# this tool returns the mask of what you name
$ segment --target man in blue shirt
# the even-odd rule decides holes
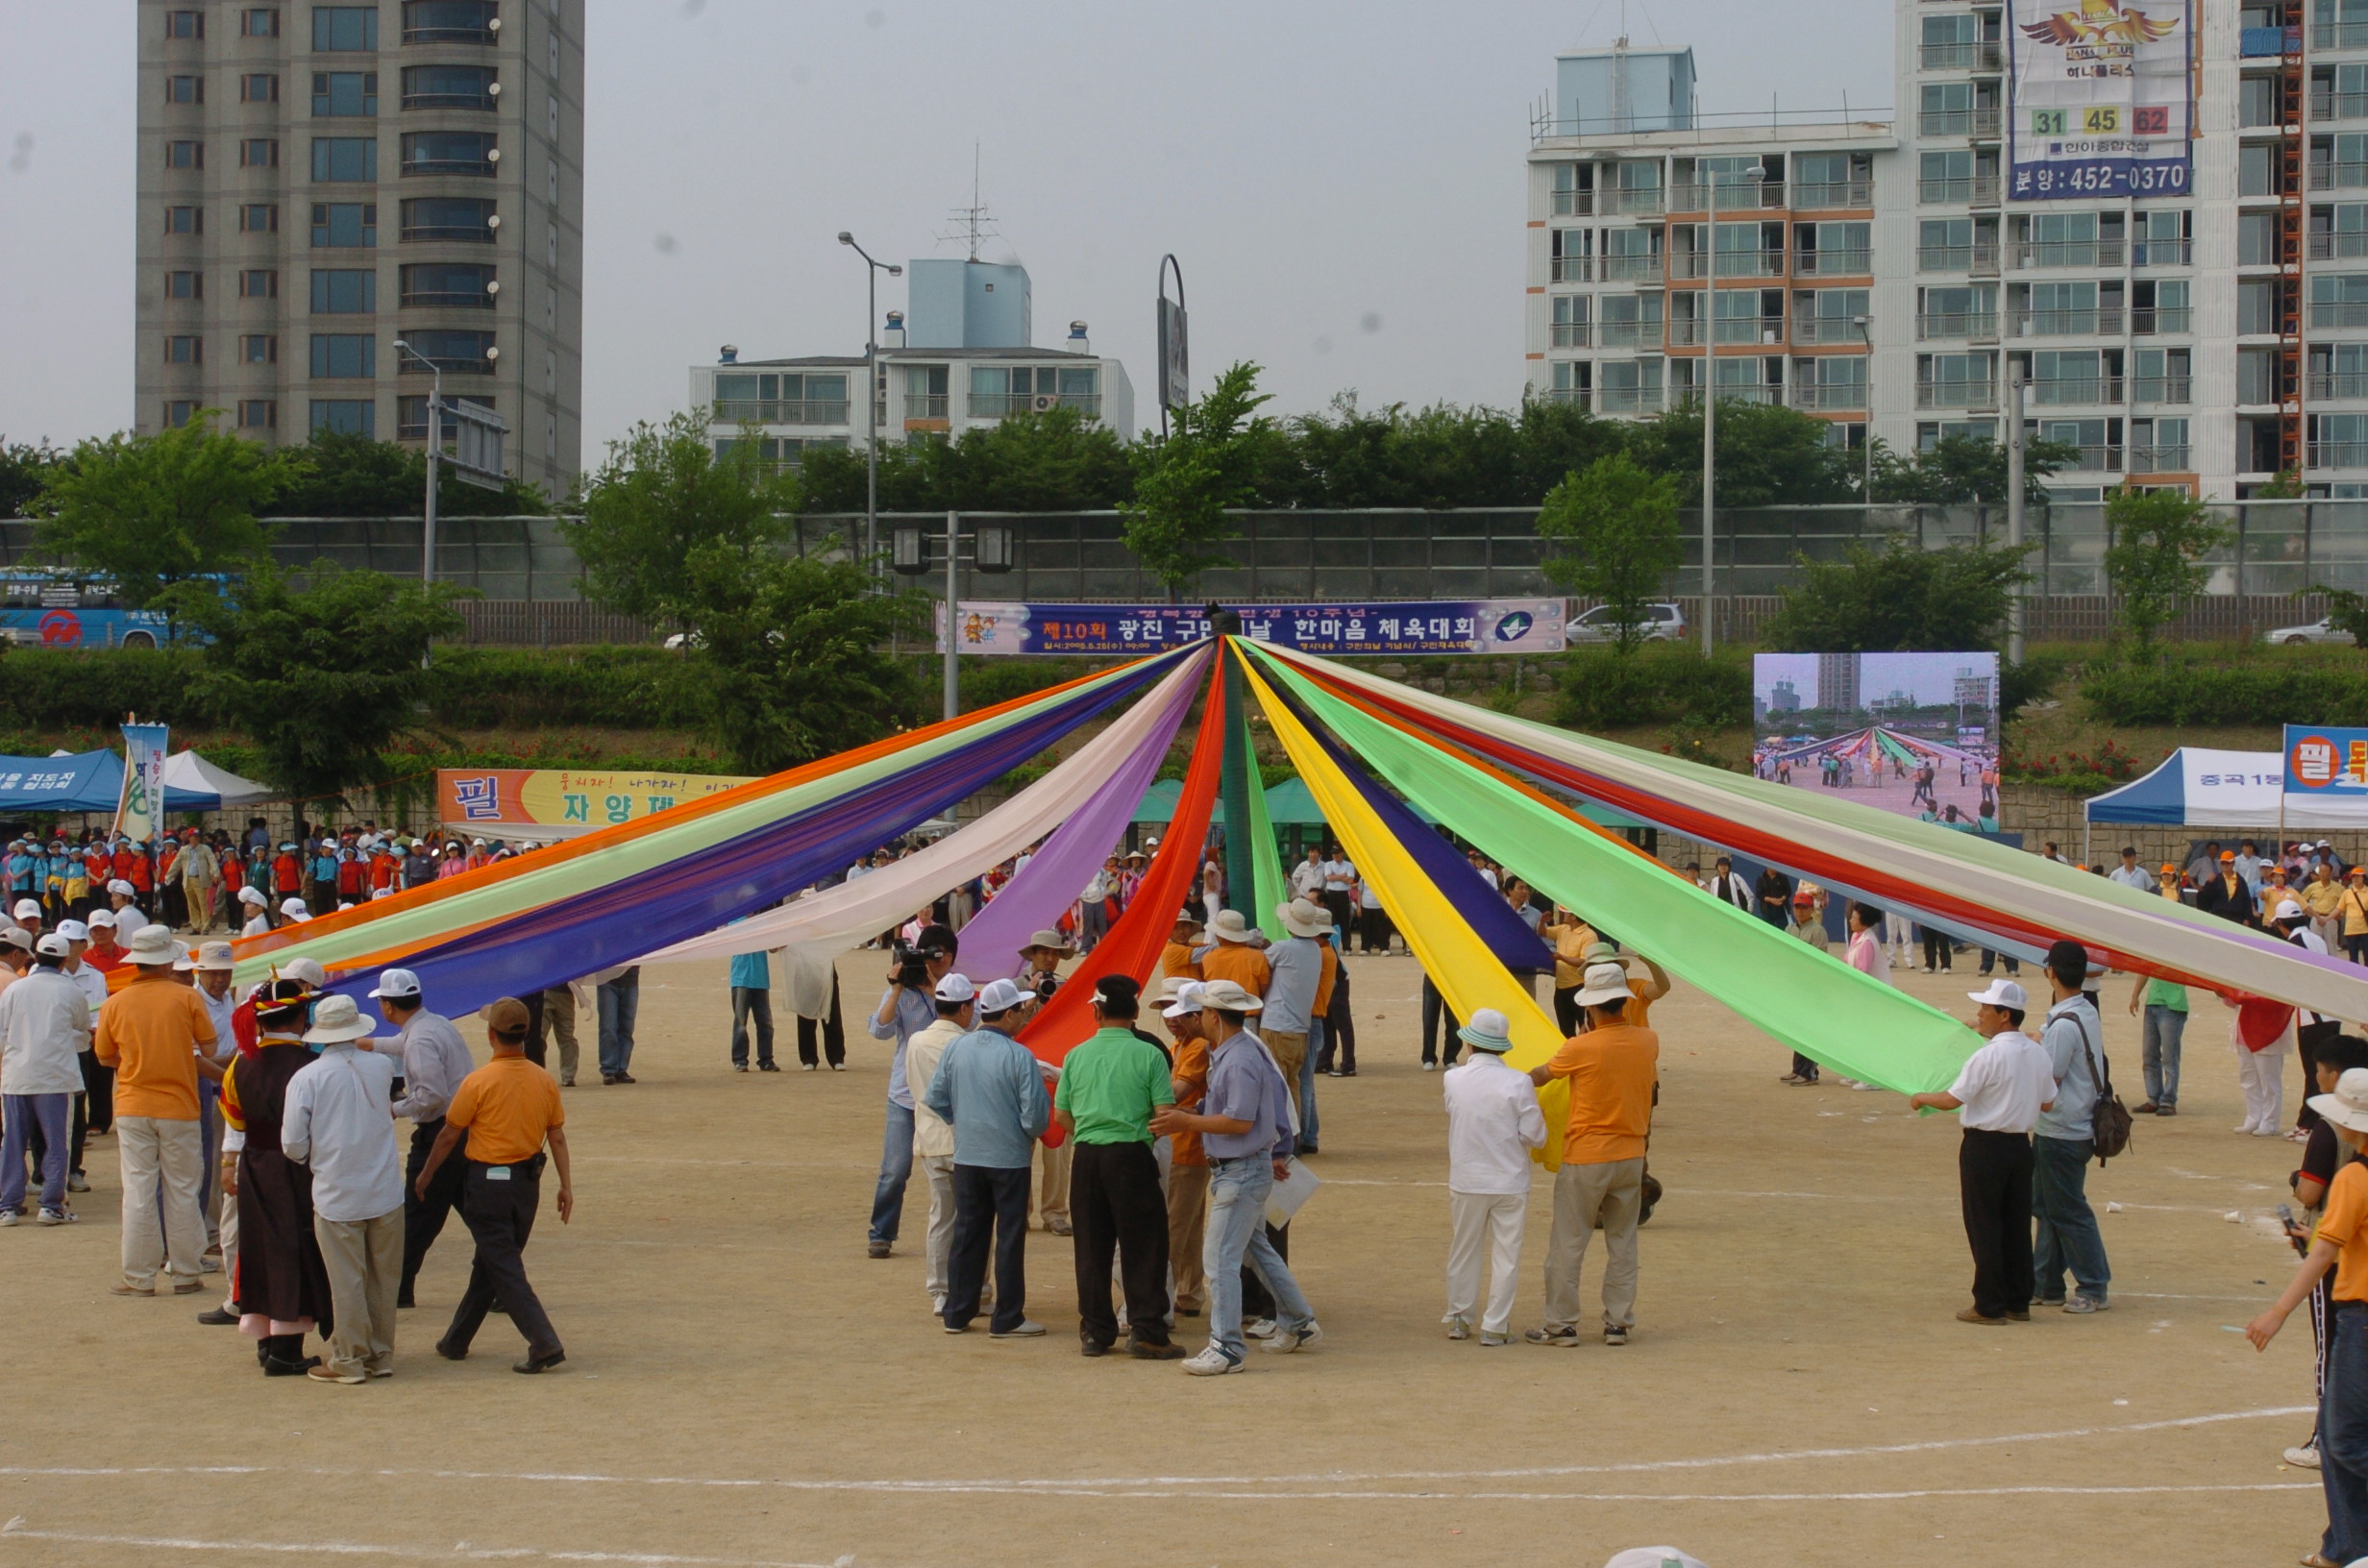
[[[892,968],[880,1004],[867,1019],[867,1031],[875,1040],[894,1040],[881,1161],[868,1236],[868,1255],[876,1260],[889,1258],[900,1230],[902,1205],[913,1164],[914,1094],[905,1072],[905,1051],[911,1036],[930,1027],[937,1019],[933,988],[950,972],[958,953],[958,942],[951,930],[934,925],[924,932],[917,944],[926,956],[926,981],[918,987],[902,985]]]
[[[2082,943],[2062,939],[2050,947],[2046,964],[2054,999],[2039,1041],[2050,1060],[2055,1086],[2052,1107],[2038,1115],[2034,1136],[2033,1211],[2036,1222],[2034,1254],[2036,1282],[2034,1307],[2055,1307],[2075,1314],[2107,1311],[2110,1269],[2094,1213],[2084,1193],[2085,1167],[2094,1151],[2092,1115],[2099,1092],[2097,1049],[2101,1043],[2101,1020],[2082,990],[2087,978],[2088,955]],[[2063,1278],[2068,1269],[2078,1289],[2067,1299]]]
[[[1274,1183],[1287,1175],[1295,1139],[1288,1086],[1261,1040],[1246,1028],[1249,1016],[1261,1012],[1261,1001],[1231,980],[1204,984],[1202,1018],[1212,1043],[1207,1089],[1198,1114],[1163,1107],[1149,1124],[1155,1136],[1199,1131],[1210,1163],[1211,1180],[1204,1260],[1211,1296],[1211,1344],[1182,1365],[1191,1376],[1211,1376],[1242,1371],[1244,1363],[1241,1272],[1246,1261],[1266,1286],[1275,1302],[1277,1329],[1265,1349],[1289,1354],[1319,1342],[1322,1333],[1292,1273],[1267,1236],[1263,1215]]]
[[[996,1292],[990,1335],[997,1338],[1042,1336],[1046,1329],[1024,1316],[1024,1251],[1033,1147],[1050,1122],[1052,1107],[1039,1061],[1013,1038],[1033,1012],[1034,1000],[1009,979],[997,979],[975,996],[981,1026],[948,1044],[925,1097],[926,1106],[953,1128],[955,1144],[952,1171],[955,1216],[948,1264],[948,1286],[943,1321],[947,1333],[963,1334],[979,1311],[990,1244],[994,1251]]]
[[[769,1073],[780,1070],[775,1057],[775,1034],[770,1003],[769,957],[764,949],[732,955],[729,961],[729,983],[733,1023],[730,1039],[730,1056],[735,1072],[749,1071],[749,1035],[752,1019],[755,1029],[758,1069]]]

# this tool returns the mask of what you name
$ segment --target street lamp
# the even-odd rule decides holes
[[[1874,405],[1872,381],[1873,356],[1868,316],[1861,314],[1852,317],[1853,325],[1867,351],[1866,370],[1862,384],[1862,394],[1866,402],[1866,415],[1862,436],[1864,462],[1864,478],[1862,487],[1862,503],[1869,507],[1872,503],[1873,444],[1874,434]]]
[[[441,440],[440,365],[412,348],[405,339],[396,338],[393,345],[399,355],[407,355],[427,368],[432,376],[432,390],[428,409],[427,478],[423,520],[423,582],[432,588],[435,579],[435,542],[437,519],[438,475]]]
[[[878,549],[876,503],[877,441],[876,340],[876,277],[883,269],[892,277],[901,277],[901,266],[877,262],[856,242],[851,232],[841,231],[837,240],[854,251],[867,263],[867,342],[866,346],[867,475],[866,548],[867,560],[876,560]]]
[[[943,717],[950,721],[959,714],[958,663],[961,513],[949,509],[945,526],[946,575],[944,605]],[[1008,524],[979,524],[972,529],[974,572],[997,575],[1010,572],[1016,563],[1015,531]],[[903,524],[893,529],[892,570],[914,578],[926,575],[931,566],[928,536],[918,524]]]

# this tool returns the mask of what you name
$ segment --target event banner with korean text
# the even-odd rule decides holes
[[[1245,636],[1312,654],[1331,656],[1405,656],[1477,653],[1514,654],[1558,652],[1566,650],[1565,602],[1559,599],[1383,602],[1256,603],[1221,606],[1240,615]],[[1162,652],[1210,636],[1209,606],[1014,603],[961,601],[956,621],[959,652],[970,654],[1139,655]],[[946,625],[942,603],[937,612],[938,651],[945,651]]]
[[[437,771],[438,820],[449,829],[486,839],[512,836],[541,841],[565,838],[645,818],[685,801],[701,798],[752,781],[744,776],[584,770],[446,769]]]
[[[127,723],[121,726],[126,747],[124,786],[114,829],[136,844],[154,844],[160,835],[163,815],[164,784],[163,777],[169,743],[169,726],[150,723]]]
[[[2284,725],[2282,817],[2291,827],[2368,828],[2368,727],[2288,725]]]
[[[2191,188],[2194,0],[2006,0],[2009,97],[2006,115],[2012,201],[2034,201],[2183,195]],[[1924,88],[1923,118],[1964,119],[1963,134],[1982,136],[1996,107],[1980,103],[1981,87],[1971,83]],[[2096,233],[2047,235],[2034,230],[2034,242],[2096,240]],[[1992,46],[1967,33],[1961,46],[1969,52]],[[1962,93],[1964,102],[1935,102],[1934,93]],[[1928,20],[1924,50],[1936,48]]]

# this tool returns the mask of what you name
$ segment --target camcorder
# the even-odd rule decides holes
[[[900,942],[895,944],[893,950],[895,979],[897,984],[926,992],[931,989],[932,983],[927,968],[928,959],[935,948],[907,945]]]

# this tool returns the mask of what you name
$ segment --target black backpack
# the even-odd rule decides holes
[[[2075,1014],[2070,1017],[2082,1034],[2084,1051],[2098,1091],[2092,1109],[2092,1149],[2101,1166],[2129,1150],[2134,1118],[2112,1088],[2109,1078],[2109,1058],[2103,1068],[2090,1043],[2085,1024]]]

